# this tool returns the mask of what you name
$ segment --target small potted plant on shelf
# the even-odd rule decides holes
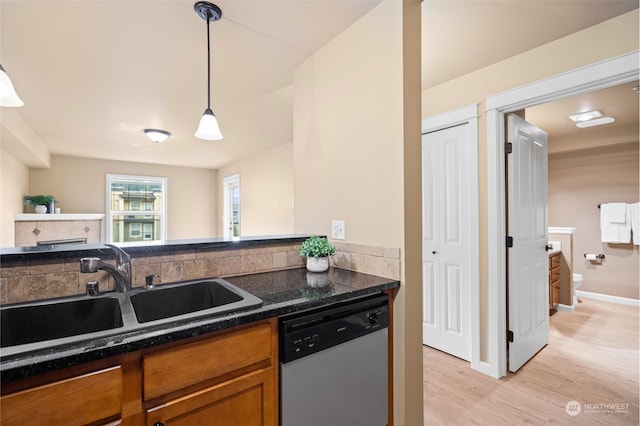
[[[25,195],[23,198],[25,205],[33,205],[35,212],[40,214],[47,213],[47,209],[51,208],[53,214],[53,208],[52,204],[55,202],[55,198],[50,195]]]
[[[325,272],[329,267],[329,257],[335,254],[335,250],[334,246],[330,244],[326,237],[322,237],[314,235],[305,240],[302,244],[299,255],[307,257],[306,266],[310,272]]]

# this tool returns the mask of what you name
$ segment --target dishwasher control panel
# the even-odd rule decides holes
[[[390,319],[388,295],[380,294],[375,296],[343,302],[324,307],[280,318],[280,350],[281,362],[286,363],[337,345],[353,339],[388,327]]]

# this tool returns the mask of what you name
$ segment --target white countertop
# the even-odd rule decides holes
[[[75,220],[100,220],[104,218],[105,214],[88,213],[54,214],[46,214],[28,213],[26,214],[14,214],[14,221],[52,221]]]

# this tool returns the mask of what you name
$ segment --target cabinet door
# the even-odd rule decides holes
[[[146,426],[181,426],[217,426],[275,426],[276,422],[275,403],[275,368],[271,368],[256,371],[187,395],[146,411]]]
[[[1,425],[6,426],[15,425],[19,426],[40,424],[53,425],[81,425],[97,423],[101,424],[121,418],[121,413],[123,388],[122,381],[122,372],[120,366],[60,381],[15,393],[1,396]]]

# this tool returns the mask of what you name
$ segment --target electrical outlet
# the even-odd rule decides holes
[[[345,221],[341,220],[333,220],[332,223],[332,238],[338,240],[345,240]]]

